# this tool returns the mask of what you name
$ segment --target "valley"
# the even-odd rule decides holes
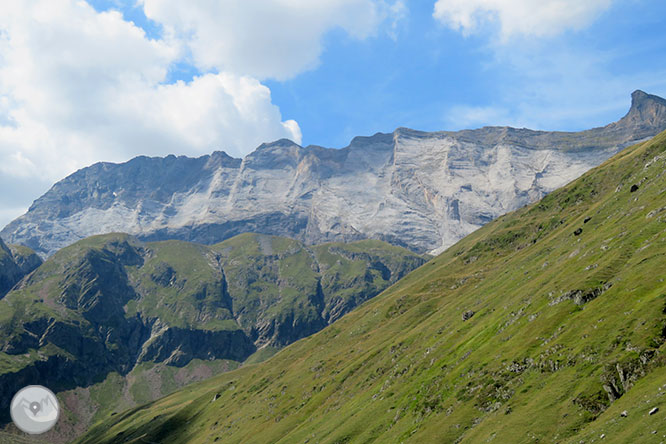
[[[666,341],[666,286],[662,272],[666,250],[666,230],[663,193],[666,188],[666,132],[651,140],[627,149],[575,181],[538,202],[493,221],[402,279],[399,283],[316,334],[295,343],[263,363],[245,367],[190,386],[167,397],[96,425],[78,443],[155,442],[173,443],[242,442],[385,442],[581,442],[627,442],[656,443],[663,441],[663,412],[666,407],[664,345]]]
[[[663,316],[651,314],[663,298],[650,271],[660,263],[663,135],[625,149],[666,127],[666,100],[636,91],[628,115],[610,125],[572,134],[493,127],[455,132],[426,133],[403,129],[358,139],[342,150],[298,146],[286,139],[263,145],[241,161],[220,152],[199,158],[137,158],[125,164],[95,164],[59,182],[2,232],[14,245],[1,244],[4,296],[0,300],[0,398],[8,402],[15,390],[32,383],[46,384],[60,395],[66,415],[44,438],[53,443],[69,442],[83,434],[81,442],[181,442],[410,442],[506,440],[505,431],[527,426],[512,419],[538,410],[544,421],[531,423],[522,438],[574,437],[620,402],[632,386],[662,371]],[[623,312],[626,326],[613,338],[609,327],[622,324],[616,305],[628,291],[642,296]],[[212,397],[219,412],[198,410],[201,397]],[[227,425],[206,423],[208,417],[232,417]],[[559,403],[537,408],[535,404],[555,395]],[[259,429],[261,436],[246,435],[244,431]],[[645,273],[639,282],[629,275]],[[514,213],[502,214],[535,201]]]

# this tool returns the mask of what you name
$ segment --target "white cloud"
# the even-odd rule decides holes
[[[341,28],[354,38],[364,38],[374,33],[381,19],[383,6],[372,0],[213,0],[193,2],[185,2],[181,0],[141,0],[146,16],[164,26],[168,33],[184,41],[191,53],[192,61],[201,69],[240,73],[261,79],[272,78],[282,80],[317,66],[322,49],[322,39],[325,33],[336,28]]]
[[[438,0],[435,5],[433,16],[449,27],[467,34],[479,31],[480,27],[489,23],[494,23],[498,25],[501,38],[506,41],[509,37],[518,36],[535,36],[540,37],[556,35],[568,29],[579,29],[591,23],[597,16],[611,5],[612,0],[461,0]]]
[[[0,173],[13,175],[46,177],[55,180],[78,168],[99,160],[124,160],[137,154],[162,155],[170,153],[197,155],[219,148],[239,157],[264,141],[288,137],[300,142],[300,130],[294,121],[283,122],[278,108],[272,104],[269,89],[253,78],[231,73],[208,74],[197,77],[188,83],[163,84],[169,65],[179,58],[181,49],[174,42],[149,40],[141,29],[124,20],[119,12],[98,13],[85,2],[48,0],[40,2],[11,2],[0,17],[0,113]]]
[[[354,38],[364,38],[376,32],[379,23],[392,17],[384,0],[266,0],[249,2],[242,0],[184,2],[173,0],[145,0],[136,7],[144,7],[146,16],[160,24],[164,32],[158,40],[147,37],[143,29],[128,21],[117,11],[98,12],[83,0],[27,0],[0,4],[0,183],[18,185],[0,197],[0,225],[7,222],[10,211],[23,208],[55,181],[80,168],[98,161],[123,161],[140,154],[149,155],[183,154],[200,155],[219,149],[240,158],[262,143],[285,137],[300,143],[303,136],[296,120],[283,120],[279,108],[272,103],[270,90],[257,79],[290,77],[317,65],[325,33],[338,27]],[[193,64],[202,74],[187,82],[166,83],[170,67],[177,63]]]
[[[617,73],[612,70],[623,61],[622,56],[614,51],[590,51],[586,45],[574,47],[565,41],[542,41],[537,39],[530,42],[493,48],[493,70],[497,75],[494,89],[481,105],[458,104],[445,112],[442,125],[447,128],[463,129],[491,125],[521,127],[543,130],[582,130],[607,124],[620,118],[629,110],[632,90],[640,89],[660,96],[666,89],[666,73],[664,69]]]
[[[391,4],[383,4],[384,8],[385,14],[389,19],[389,23],[390,25],[387,32],[390,38],[397,42],[399,28],[402,22],[407,19],[409,12],[408,8],[402,0],[398,0]]]
[[[454,130],[466,129],[489,125],[498,126],[515,126],[514,121],[505,108],[490,106],[480,106],[458,105],[450,108],[445,114],[444,119],[447,124],[447,128]]]

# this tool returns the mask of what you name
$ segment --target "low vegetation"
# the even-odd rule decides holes
[[[379,241],[364,241],[345,245],[334,243],[311,247],[290,239],[248,233],[211,246],[175,241],[144,243],[126,234],[96,235],[60,250],[0,300],[0,398],[7,405],[15,392],[24,385],[39,383],[50,387],[62,397],[65,414],[47,440],[54,443],[71,440],[93,423],[128,408],[157,399],[190,382],[201,380],[234,368],[249,358],[249,362],[262,362],[284,346],[317,331],[355,307],[374,296],[426,261],[424,257]],[[0,422],[9,423],[8,411],[0,412]]]
[[[183,389],[167,397],[103,421],[90,430],[78,443],[364,443],[557,442],[561,443],[626,442],[657,443],[664,441],[666,405],[666,285],[663,272],[666,258],[666,133],[628,149],[537,203],[493,221],[322,331],[287,347],[263,363],[246,366]]]

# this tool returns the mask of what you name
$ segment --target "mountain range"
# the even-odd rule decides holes
[[[301,147],[286,139],[263,145],[242,160],[218,152],[202,157],[136,158],[123,164],[97,163],[58,182],[23,215],[4,228],[0,242],[0,399],[5,405],[22,385],[44,384],[56,391],[65,411],[57,427],[44,437],[49,443],[86,442],[455,442],[551,440],[574,443],[603,433],[606,440],[651,442],[644,429],[655,425],[654,410],[664,403],[657,382],[665,375],[666,291],[659,273],[664,264],[664,168],[666,133],[650,138],[666,128],[666,100],[636,90],[627,116],[604,127],[572,133],[494,127],[454,132],[427,133],[401,128],[392,133],[355,138],[347,148]],[[631,411],[630,420],[620,424],[615,415],[620,408]]]
[[[537,202],[488,223],[366,303],[319,332],[284,349],[263,363],[247,366],[192,385],[162,399],[102,421],[76,442],[81,444],[154,443],[507,443],[659,443],[664,441],[666,405],[666,293],[663,271],[666,263],[666,131],[651,140],[626,149],[598,167]]]
[[[99,163],[78,171],[59,182],[32,204],[27,213],[7,225],[0,233],[5,241],[30,247],[43,257],[88,236],[112,232],[125,232],[145,241],[177,239],[211,245],[247,231],[295,238],[310,245],[333,241],[350,241],[368,238],[383,240],[419,252],[438,253],[499,215],[533,202],[584,173],[627,146],[650,137],[666,128],[666,100],[635,90],[629,112],[621,119],[604,127],[578,132],[548,132],[492,126],[475,130],[430,133],[400,128],[391,133],[354,138],[348,148],[329,149],[318,146],[301,147],[286,139],[262,145],[241,160],[220,152],[196,158],[170,156],[163,158],[138,157],[122,164]]]

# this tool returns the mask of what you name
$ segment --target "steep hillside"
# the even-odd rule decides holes
[[[89,422],[121,409],[152,400],[186,384],[236,367],[248,358],[258,362],[290,343],[317,331],[424,263],[425,259],[406,250],[377,241],[365,241],[349,244],[326,244],[311,249],[294,240],[264,235],[245,234],[210,247],[181,241],[144,243],[123,233],[91,237],[57,252],[0,301],[0,398],[5,405],[20,387],[38,382],[63,395],[68,414],[49,440],[60,441],[62,436],[84,431]],[[0,420],[8,422],[7,412],[3,412]]]
[[[292,344],[262,364],[247,366],[186,388],[170,396],[112,418],[94,427],[79,443],[447,443],[618,442],[658,443],[664,441],[666,405],[666,285],[663,273],[666,262],[666,132],[651,140],[627,149],[574,182],[530,206],[504,216],[473,233],[372,300],[315,335]]]
[[[625,117],[607,126],[579,132],[550,132],[504,127],[492,127],[454,132],[423,132],[399,127],[394,133],[354,138],[346,149],[328,149],[317,146],[301,147],[286,139],[262,145],[243,159],[233,159],[221,151],[195,159],[184,157],[149,158],[141,156],[123,164],[99,163],[83,169],[58,182],[32,205],[27,213],[6,226],[0,234],[9,242],[26,245],[46,256],[88,235],[125,231],[147,241],[175,239],[212,244],[245,232],[257,232],[296,238],[308,244],[376,238],[420,252],[438,253],[494,218],[539,199],[547,193],[567,183],[629,145],[649,138],[666,129],[666,100],[637,90],[632,95],[632,106]]]
[[[41,265],[42,261],[30,248],[22,246],[6,245],[0,238],[0,299],[17,283],[25,276]]]

